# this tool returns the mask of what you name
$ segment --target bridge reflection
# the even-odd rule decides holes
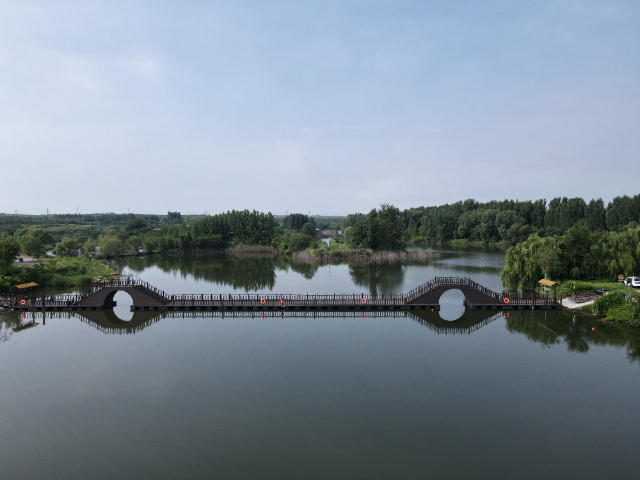
[[[438,334],[470,334],[495,321],[504,318],[504,325],[510,333],[524,335],[531,341],[550,348],[556,345],[565,345],[570,352],[586,353],[592,345],[612,345],[626,350],[629,361],[640,362],[640,329],[623,324],[603,324],[591,315],[583,315],[565,310],[514,310],[509,312],[466,309],[462,316],[452,321],[443,320],[437,311],[375,311],[359,312],[355,311],[341,312],[306,311],[264,312],[266,322],[287,318],[315,319],[330,318],[357,318],[363,321],[378,318],[408,318]],[[44,312],[40,311],[23,312],[11,311],[0,313],[0,344],[12,340],[13,335],[29,335],[33,327],[40,325],[45,326],[50,319],[77,319],[106,334],[135,334],[166,318],[262,318],[262,312],[236,311],[232,312],[200,311],[135,311],[130,321],[121,320],[112,310]]]
[[[242,318],[283,319],[302,318],[306,319],[343,318],[373,319],[380,318],[408,318],[439,334],[469,334],[498,319],[510,314],[484,310],[466,309],[461,317],[452,321],[443,319],[438,311],[317,311],[215,311],[207,310],[191,311],[139,310],[134,311],[131,320],[120,319],[112,308],[102,310],[56,311],[7,312],[3,317],[3,326],[8,336],[12,333],[42,322],[44,326],[49,319],[78,319],[106,334],[135,334],[166,318],[192,319],[199,318]]]
[[[343,318],[373,319],[380,318],[408,318],[440,334],[469,334],[503,316],[503,312],[490,314],[489,312],[467,309],[462,317],[454,321],[448,321],[441,318],[437,312],[378,311],[372,312],[336,311],[293,311],[271,312],[255,312],[233,311],[229,312],[205,311],[135,311],[130,322],[119,319],[112,310],[81,311],[58,314],[68,317],[78,317],[82,321],[107,334],[135,334],[165,318],[193,319],[198,318],[242,318],[283,319],[302,318],[306,319]]]

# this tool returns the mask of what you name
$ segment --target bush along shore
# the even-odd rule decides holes
[[[558,294],[562,297],[582,297],[582,299],[592,298],[596,301],[582,306],[581,311],[590,312],[599,317],[604,323],[621,322],[628,323],[636,327],[640,327],[640,291],[634,289],[623,284],[603,281],[565,281],[558,289]]]
[[[0,271],[0,293],[9,293],[14,285],[35,282],[41,287],[63,287],[86,286],[97,282],[100,276],[106,280],[120,275],[106,261],[84,257],[70,258],[53,257],[39,260],[28,266],[10,266]]]

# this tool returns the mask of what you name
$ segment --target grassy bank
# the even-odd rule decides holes
[[[299,263],[316,263],[339,262],[345,261],[358,262],[386,263],[408,261],[426,261],[439,258],[439,254],[434,252],[414,251],[377,251],[369,249],[355,248],[339,243],[322,243],[302,251],[293,252],[291,255],[293,261]]]
[[[600,297],[592,304],[584,306],[581,310],[587,312],[591,312],[598,316],[603,322],[625,322],[637,327],[640,326],[640,292],[630,287],[615,282],[597,281],[575,281],[565,281],[558,289],[558,295],[562,298],[570,295],[574,292],[585,293],[589,293],[599,289],[608,289],[612,291],[606,295]]]
[[[13,285],[35,282],[42,287],[67,287],[89,285],[97,281],[98,277],[111,278],[118,275],[109,265],[106,261],[81,257],[56,257],[37,261],[32,267],[28,268],[21,266],[11,266],[3,270],[0,274],[0,292],[9,293]]]
[[[406,243],[413,247],[426,247],[430,245],[441,245],[464,246],[469,246],[479,248],[491,248],[506,249],[511,245],[507,242],[503,241],[492,241],[486,242],[482,240],[462,239],[456,239],[441,241],[425,241],[419,238],[415,238]]]

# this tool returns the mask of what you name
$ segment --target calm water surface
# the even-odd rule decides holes
[[[495,311],[464,310],[459,292],[447,292],[442,311],[384,317],[372,313],[331,317],[315,315],[259,318],[245,315],[208,316],[199,311],[183,316],[129,311],[130,297],[120,293],[115,311],[35,318],[36,326],[19,331],[18,325],[33,321],[12,311],[0,318],[0,476],[10,479],[272,478],[282,479],[495,478],[637,478],[640,465],[637,449],[640,421],[637,414],[640,389],[640,334],[626,325],[596,325],[593,318],[564,311],[510,311],[508,318]],[[466,276],[499,291],[503,252],[442,248],[442,259],[417,265],[296,265],[268,257],[166,257],[126,258],[120,269],[171,293],[402,293],[436,276]]]

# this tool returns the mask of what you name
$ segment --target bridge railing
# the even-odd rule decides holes
[[[474,288],[482,293],[495,299],[499,301],[502,301],[502,295],[499,293],[485,287],[481,285],[476,282],[469,279],[468,284],[470,286]]]
[[[308,305],[327,306],[364,306],[369,305],[384,306],[405,305],[404,294],[382,294],[378,295],[366,294],[238,294],[207,294],[201,295],[185,294],[183,295],[172,295],[168,297],[168,303],[178,306],[196,306],[217,305],[222,306],[226,305],[241,306],[266,306],[270,307],[285,306],[304,306]]]
[[[435,288],[442,286],[455,285],[469,285],[470,279],[466,277],[435,277],[434,279],[424,284],[417,287],[405,294],[406,301],[411,301]]]
[[[561,300],[557,298],[555,299],[547,294],[543,293],[537,293],[518,293],[508,294],[505,298],[509,300],[508,305],[511,306],[556,306],[561,305]]]

